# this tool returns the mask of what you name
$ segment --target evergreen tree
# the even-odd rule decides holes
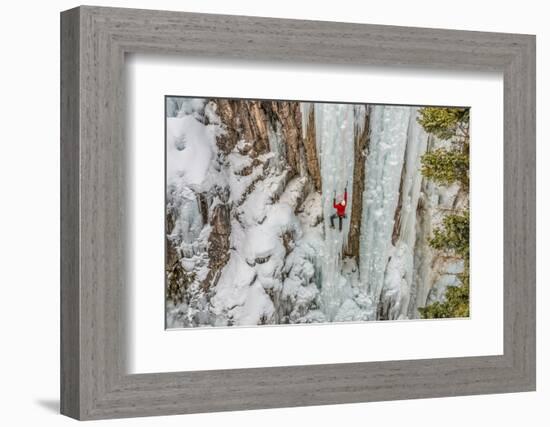
[[[448,140],[460,136],[468,136],[469,108],[451,108],[427,107],[421,109],[418,121],[428,134],[429,132],[442,140]]]
[[[469,212],[462,215],[454,214],[447,215],[443,220],[443,226],[434,230],[434,236],[430,239],[429,243],[432,248],[439,250],[449,251],[459,256],[465,260],[469,260]]]
[[[445,217],[443,221],[443,227],[439,228],[434,231],[434,236],[430,239],[429,243],[432,248],[445,251],[460,256],[464,261],[464,272],[458,276],[461,283],[459,286],[449,286],[445,292],[445,302],[436,302],[423,308],[419,308],[419,312],[423,318],[444,318],[469,317],[469,212],[464,215],[458,215],[452,214]]]
[[[469,189],[469,154],[460,149],[450,149],[438,148],[423,155],[421,160],[422,166],[421,172],[426,177],[442,185],[450,185],[456,182],[462,185],[464,189]]]
[[[421,160],[422,165],[421,172],[424,176],[440,185],[450,185],[458,182],[462,190],[468,191],[469,187],[469,109],[463,108],[447,108],[427,107],[420,110],[418,121],[427,133],[431,134],[442,140],[449,140],[452,145],[448,148],[439,148],[424,154]],[[452,318],[469,316],[469,212],[462,214],[450,214],[443,218],[442,227],[435,229],[429,244],[433,249],[449,252],[460,257],[464,260],[464,272],[458,276],[461,285],[447,287],[444,302],[436,302],[418,309],[422,318]]]

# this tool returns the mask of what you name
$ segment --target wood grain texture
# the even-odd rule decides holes
[[[61,311],[61,329],[60,344],[61,366],[60,372],[61,400],[61,412],[74,417],[80,416],[80,384],[79,380],[80,364],[79,327],[80,323],[79,266],[79,155],[79,53],[79,15],[78,10],[67,11],[61,22],[61,109],[60,113],[61,121],[60,137],[61,136],[60,162],[62,166],[61,181],[61,224],[61,263],[60,267],[61,285],[60,305]]]
[[[62,368],[61,390],[62,413],[78,419],[93,419],[328,404],[535,390],[535,36],[368,25],[108,8],[82,7],[62,13],[62,138],[61,142],[62,178]],[[361,363],[128,375],[125,368],[126,331],[125,316],[125,297],[131,274],[126,255],[131,239],[126,222],[128,165],[127,146],[124,135],[125,109],[124,54],[129,53],[171,54],[227,60],[289,61],[305,68],[315,63],[336,66],[388,65],[399,67],[500,71],[504,74],[504,169],[504,355],[497,356]]]

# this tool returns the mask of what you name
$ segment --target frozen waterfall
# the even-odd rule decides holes
[[[360,105],[332,104],[315,104],[314,108],[317,149],[320,161],[320,169],[323,183],[322,202],[325,243],[320,254],[323,286],[321,290],[321,309],[330,322],[334,320],[346,300],[350,298],[350,282],[342,273],[343,266],[342,253],[349,231],[349,208],[347,212],[348,219],[343,222],[342,232],[338,228],[338,220],[335,221],[335,229],[331,228],[329,218],[334,213],[333,198],[344,195],[344,189],[348,188],[347,206],[351,206],[353,197],[352,190],[354,159],[354,140],[356,132],[364,126],[365,107]]]
[[[353,274],[346,270],[346,259],[341,256],[349,232],[351,207],[347,212],[342,231],[331,229],[329,219],[334,211],[332,204],[335,190],[338,196],[348,184],[348,206],[352,205],[353,194],[354,140],[365,125],[366,107],[357,105],[315,104],[316,139],[323,183],[322,197],[324,222],[325,243],[319,254],[322,270],[321,309],[328,320],[391,319],[403,318],[407,316],[414,276],[415,246],[418,232],[423,232],[417,225],[417,207],[421,191],[422,176],[419,172],[421,155],[426,151],[427,135],[417,122],[418,109],[413,107],[389,106],[371,106],[369,124],[369,147],[366,159],[361,228],[360,257],[359,271]],[[301,110],[308,115],[310,106]]]

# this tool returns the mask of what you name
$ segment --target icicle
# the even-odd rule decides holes
[[[308,127],[310,111],[312,107],[312,103],[304,102],[300,102],[300,106],[302,121],[301,126],[302,124],[302,135],[305,139],[307,132],[307,127]]]
[[[426,150],[427,136],[417,121],[417,109],[412,109],[408,125],[406,145],[401,176],[400,191],[398,195],[400,200],[395,217],[396,221],[393,232],[394,247],[390,249],[390,258],[386,269],[381,303],[387,308],[384,316],[390,319],[403,318],[407,316],[413,285],[415,248],[417,237],[417,208],[419,200],[422,181],[422,176],[420,172],[420,160],[422,155]]]
[[[341,262],[343,245],[347,240],[349,229],[349,220],[350,210],[347,211],[348,217],[343,223],[342,231],[339,231],[337,218],[334,229],[330,228],[330,223],[329,219],[334,212],[333,202],[334,194],[343,195],[347,183],[348,185],[348,196],[347,205],[351,206],[353,195],[351,185],[353,176],[355,112],[353,105],[337,104],[315,104],[316,130],[316,139],[320,161],[320,167],[323,183],[323,192],[322,196],[325,242],[322,258],[322,266],[323,286],[321,292],[322,310],[330,320],[334,320],[346,296],[347,281],[342,275],[342,267]]]
[[[373,106],[371,113],[371,130],[369,150],[366,169],[363,217],[361,232],[361,277],[369,293],[375,302],[379,300],[383,285],[386,268],[392,249],[391,241],[394,215],[399,196],[399,188],[411,111],[410,107],[382,106]]]
[[[286,155],[285,150],[285,145],[283,141],[281,126],[280,122],[277,121],[275,130],[269,124],[267,127],[267,131],[270,150],[274,155],[270,161],[273,166],[277,172],[281,172],[281,168],[285,162]]]

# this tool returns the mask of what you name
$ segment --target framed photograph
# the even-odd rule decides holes
[[[535,390],[535,36],[111,8],[84,6],[61,13],[61,412],[81,420],[329,404]]]

